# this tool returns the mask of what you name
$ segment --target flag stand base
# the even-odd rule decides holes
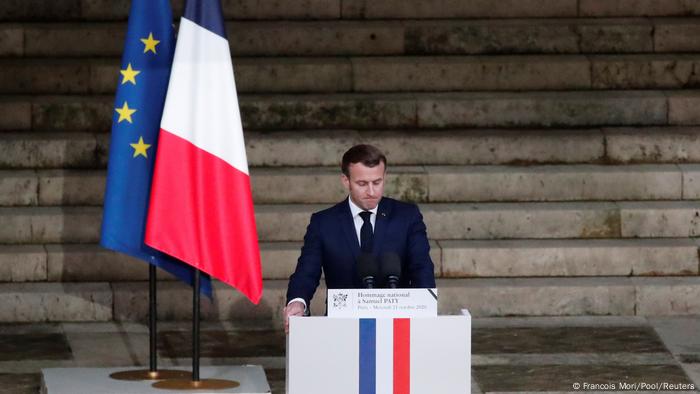
[[[158,389],[181,390],[219,390],[240,387],[240,382],[231,380],[219,379],[204,379],[196,381],[181,379],[170,379],[156,382],[151,386]]]
[[[111,379],[118,380],[132,381],[153,380],[182,379],[191,379],[191,374],[189,371],[175,370],[161,370],[153,371],[146,369],[142,370],[128,370],[116,372],[109,375]]]

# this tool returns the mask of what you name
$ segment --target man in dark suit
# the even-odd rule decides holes
[[[304,315],[318,285],[323,270],[327,288],[363,288],[357,269],[357,258],[362,253],[370,253],[378,258],[387,253],[397,254],[401,261],[402,272],[399,287],[408,288],[435,288],[434,267],[429,254],[430,249],[422,216],[416,205],[383,197],[386,169],[386,158],[379,149],[370,145],[358,145],[349,149],[343,156],[341,167],[342,173],[341,179],[349,194],[348,198],[330,208],[314,213],[311,217],[295,272],[290,277],[287,294],[287,306],[284,310],[285,323],[288,324],[288,317]]]

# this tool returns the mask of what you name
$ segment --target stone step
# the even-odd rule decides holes
[[[630,315],[687,315],[700,313],[700,277],[665,278],[597,277],[593,278],[513,278],[439,279],[439,314],[457,314],[466,307],[474,317],[505,316]],[[0,283],[0,322],[83,321],[145,321],[148,309],[147,282],[131,282],[111,283],[90,282],[82,283]],[[240,293],[221,283],[215,283],[213,302],[202,298],[202,320],[272,319],[281,325],[280,312],[285,302],[287,280],[267,280],[264,285],[263,298],[257,306],[246,300]],[[188,320],[191,316],[191,288],[179,282],[162,282],[158,288],[158,320]],[[313,315],[322,315],[325,308],[323,294],[325,290],[320,287],[311,307]]]
[[[0,4],[0,20],[9,21],[88,21],[111,20],[126,20],[129,14],[130,0],[56,0],[49,2],[38,0],[24,0],[22,1],[6,1]],[[274,0],[225,0],[221,2],[225,19],[336,19],[340,17],[340,0],[288,0],[281,2]],[[170,0],[174,17],[178,19],[183,12],[184,0]]]
[[[389,165],[518,165],[599,163],[622,164],[647,163],[700,163],[700,127],[663,127],[541,130],[514,129],[510,130],[481,129],[471,130],[404,130],[400,131],[314,130],[263,132],[246,131],[245,136],[248,162],[251,167],[320,166],[337,166],[338,159],[350,146],[360,143],[368,143],[378,146],[387,154]],[[0,139],[0,169],[39,169],[106,168],[110,135],[106,133],[69,132],[5,132]]]
[[[698,275],[698,241],[685,238],[670,239],[576,240],[501,240],[489,241],[447,240],[431,241],[431,257],[435,265],[435,277],[440,278],[525,277],[634,276],[659,276]],[[44,245],[0,245],[0,282],[103,282],[144,281],[148,279],[147,263],[103,248],[95,244],[48,244]],[[260,247],[264,279],[287,279],[294,272],[302,242],[261,242]],[[158,281],[171,281],[175,278],[163,271],[158,272]]]
[[[271,95],[240,95],[240,106],[244,130],[344,129],[483,128],[552,128],[611,126],[675,126],[700,124],[700,117],[695,110],[700,101],[700,91],[693,90],[675,91],[598,91],[540,92],[426,93]],[[115,115],[113,98],[109,96],[82,97],[78,96],[6,96],[0,102],[0,111],[10,115],[0,121],[0,130],[83,131],[108,130]]]
[[[618,89],[695,88],[700,87],[700,78],[692,71],[700,65],[700,55],[657,55],[582,56],[576,55],[546,55],[447,57],[379,57],[325,58],[234,58],[236,86],[239,93],[299,92],[306,93],[333,92],[486,91]],[[119,59],[43,59],[39,58],[17,59],[0,59],[0,94],[71,94],[114,93],[119,83]]]
[[[449,0],[357,0],[353,1],[329,0],[299,0],[282,2],[267,0],[222,1],[224,17],[228,19],[377,19],[486,18],[595,17],[644,16],[681,16],[700,15],[700,7],[695,2],[683,0],[650,1],[646,0],[508,0],[494,3],[486,0],[453,1]],[[38,0],[6,1],[0,5],[0,20],[12,21],[61,20],[126,20],[129,10],[129,0],[56,0],[49,2]],[[177,18],[182,12],[184,0],[172,0],[173,13]]]
[[[591,276],[641,276],[698,275],[698,240],[683,238],[664,239],[542,240],[498,240],[494,241],[444,240],[438,241],[442,256],[440,277],[447,278],[474,277],[546,277],[555,276],[568,277]]]
[[[700,199],[700,164],[683,165],[561,165],[517,167],[511,166],[392,166],[386,178],[385,194],[406,201],[421,202],[567,201],[682,200]],[[45,170],[41,171],[19,170],[0,170],[0,206],[15,206],[102,205],[107,172],[99,170]],[[254,201],[258,204],[293,203],[332,203],[343,199],[347,194],[340,181],[339,168],[317,167],[304,168],[298,167],[268,168],[251,167],[250,171]]]
[[[13,132],[15,133],[2,133],[0,140],[0,168],[106,168],[108,159],[107,155],[110,135],[105,133],[69,132],[31,133]]]
[[[474,239],[533,239],[654,238],[694,237],[700,234],[698,200],[682,201],[620,202],[504,203],[420,204],[431,239],[455,240]],[[0,243],[11,244],[61,243],[94,243],[98,241],[101,222],[101,207],[6,207],[0,209],[0,218],[5,225],[0,228]],[[272,205],[258,204],[255,208],[259,241],[302,241],[311,214],[329,206],[325,204],[284,204]]]
[[[589,19],[566,19],[435,20],[431,21],[410,20],[398,21],[379,20],[373,21],[281,21],[229,22],[226,26],[232,53],[237,56],[272,56],[441,55],[543,53],[569,54],[590,53],[639,53],[694,52],[700,48],[700,28],[693,18],[647,18]],[[126,23],[0,23],[0,56],[48,57],[65,56],[120,56],[123,51]]]

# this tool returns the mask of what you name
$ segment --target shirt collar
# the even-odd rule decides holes
[[[365,210],[361,208],[354,203],[350,197],[348,197],[349,204],[352,217],[354,218],[358,216],[361,212],[365,211]],[[380,204],[377,204],[377,205],[374,209],[368,210],[371,212],[376,216],[378,210],[378,206]]]

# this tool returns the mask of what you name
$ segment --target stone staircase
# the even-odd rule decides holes
[[[441,313],[455,313],[467,306],[475,316],[536,315],[656,315],[700,313],[700,259],[700,88],[700,9],[700,1],[590,0],[286,0],[224,0],[253,184],[265,282],[264,300],[256,308],[230,288],[216,283],[214,302],[202,305],[205,319],[277,319],[310,213],[344,198],[336,163],[350,145],[366,141],[383,148],[390,162],[387,195],[419,203],[427,223],[439,289]],[[113,101],[129,6],[128,0],[25,0],[0,3],[0,322],[141,320],[147,315],[147,264],[98,247]],[[164,275],[158,288],[161,319],[189,319],[190,289]],[[323,313],[323,297],[320,289],[313,308]],[[173,1],[176,16],[180,14],[182,0]]]

